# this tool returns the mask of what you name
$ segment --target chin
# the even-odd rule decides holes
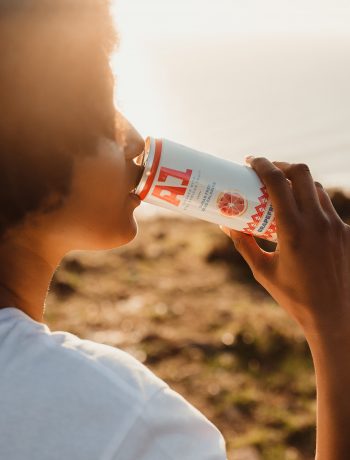
[[[130,243],[134,240],[138,233],[138,225],[134,215],[130,213],[129,215],[123,214],[121,217],[120,215],[114,218],[104,225],[103,227],[97,228],[92,240],[89,240],[87,250],[106,250],[115,249]]]
[[[137,222],[133,216],[129,220],[125,222],[122,228],[119,227],[117,235],[114,235],[113,240],[108,249],[115,249],[122,246],[126,245],[132,242],[136,237],[138,233],[138,226]]]
[[[136,220],[135,217],[132,217],[130,221],[130,225],[129,226],[128,231],[125,236],[126,236],[125,241],[123,244],[124,245],[129,243],[133,241],[136,237],[138,233],[138,225]]]

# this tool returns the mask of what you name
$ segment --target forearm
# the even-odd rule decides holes
[[[331,331],[327,334],[311,334],[308,339],[315,367],[317,392],[317,433],[316,460],[343,460],[350,456],[350,323],[343,330]]]

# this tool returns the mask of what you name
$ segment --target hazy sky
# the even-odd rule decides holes
[[[114,3],[117,21],[126,40],[140,36],[160,37],[166,40],[170,37],[189,35],[195,39],[195,35],[216,37],[221,36],[231,36],[235,34],[287,33],[326,34],[349,34],[350,5],[348,0],[199,0],[148,0],[143,2],[139,0],[118,0]]]
[[[238,161],[247,153],[262,154],[272,159],[309,162],[318,179],[329,184],[350,184],[350,0],[115,0],[113,9],[121,38],[119,50],[111,62],[117,77],[116,101],[118,106],[135,125],[142,135],[165,137],[186,145]]]
[[[166,83],[162,77],[163,69],[159,60],[164,50],[171,49],[181,66],[181,50],[197,46],[204,52],[206,48],[225,47],[233,41],[242,40],[246,43],[252,40],[258,44],[260,40],[269,37],[273,40],[289,39],[305,37],[305,42],[314,39],[337,39],[346,43],[350,43],[350,0],[190,0],[114,0],[112,4],[116,22],[121,38],[120,47],[113,61],[113,68],[118,77],[117,103],[125,113],[139,123],[139,127],[146,133],[154,131],[160,119],[148,109],[150,104],[157,105],[161,87],[168,86],[168,91],[173,91],[173,82],[169,77]],[[163,64],[169,66],[169,60]]]

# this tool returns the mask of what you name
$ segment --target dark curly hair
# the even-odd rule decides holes
[[[0,237],[4,236],[7,230],[23,222],[28,214],[38,211],[47,213],[61,206],[70,189],[74,162],[75,158],[96,154],[98,140],[102,135],[112,140],[117,138],[116,110],[113,101],[115,81],[109,62],[110,55],[116,48],[119,39],[111,15],[109,0],[0,0]],[[46,201],[48,196],[56,196],[57,200],[48,205]]]

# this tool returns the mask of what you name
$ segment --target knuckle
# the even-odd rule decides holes
[[[265,158],[260,156],[261,157],[255,157],[253,161],[255,164],[259,164],[265,161]]]
[[[297,219],[294,220],[288,223],[288,226],[285,231],[283,236],[285,241],[291,249],[298,249],[300,245],[300,238],[303,233],[303,226],[302,222]]]
[[[332,231],[332,224],[328,217],[323,213],[322,214],[318,214],[314,219],[314,226],[316,229],[319,235],[323,237],[330,235]]]
[[[304,163],[299,163],[291,165],[290,170],[291,168],[291,172],[298,174],[303,174],[310,173],[310,169],[308,165]]]
[[[344,222],[344,227],[343,231],[344,231],[345,238],[348,238],[349,240],[349,247],[350,245],[350,225],[349,225],[345,223]]]
[[[240,237],[233,239],[234,246],[237,252],[239,252],[242,256],[243,258],[244,248],[244,241],[243,237]]]
[[[252,162],[252,166],[260,172],[262,170],[266,160],[265,159],[264,157],[255,157]]]
[[[319,220],[319,224],[317,226],[317,234],[320,239],[328,241],[328,243],[332,243],[337,242],[337,244],[343,240],[346,233],[346,225],[341,219],[325,217]]]
[[[254,267],[251,268],[252,274],[255,280],[259,282],[259,283],[264,282],[265,278],[265,265],[260,262],[255,262]]]
[[[239,252],[241,252],[242,246],[242,239],[240,238],[236,238],[234,239],[233,240],[234,245],[235,249]]]
[[[251,270],[252,272],[252,274],[254,278],[257,282],[261,284],[262,280],[261,272],[260,272],[255,268]]]
[[[277,169],[272,169],[267,172],[265,176],[265,178],[271,182],[277,182],[275,183],[285,182],[286,179],[284,174],[281,170],[276,168]]]
[[[333,218],[331,222],[332,230],[336,237],[340,238],[345,234],[346,230],[346,224],[339,218]]]

